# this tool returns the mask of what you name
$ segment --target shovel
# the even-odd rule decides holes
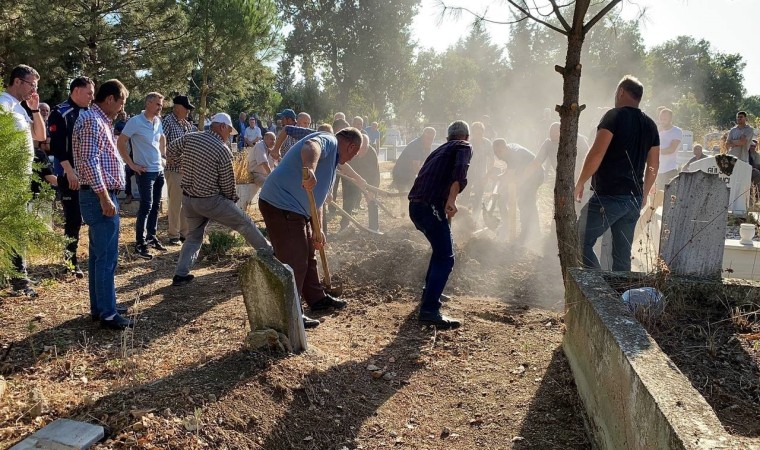
[[[344,181],[348,180],[361,190],[365,195],[369,192],[374,192],[374,200],[378,207],[391,217],[391,218],[396,219],[398,218],[390,209],[383,204],[377,196],[380,193],[376,191],[378,190],[384,192],[387,192],[374,187],[367,184],[364,188],[357,183],[354,179],[344,174],[338,173],[338,175],[342,177]],[[376,188],[377,190],[371,190]]]
[[[336,297],[340,297],[343,292],[343,288],[340,283],[332,284],[324,247],[319,249],[323,272],[323,278],[322,282],[325,292],[330,295]],[[314,196],[312,191],[307,190],[307,194],[310,202],[311,218],[312,231],[317,242],[322,242],[322,236],[321,231],[322,229]],[[309,179],[309,169],[304,166],[302,174],[303,180]]]
[[[338,206],[332,199],[329,203],[331,207],[335,209],[340,215],[348,219],[352,224],[356,226],[361,230],[372,234],[379,235],[383,235],[384,233],[380,231],[376,230],[372,230],[372,229],[363,225],[347,212]]]

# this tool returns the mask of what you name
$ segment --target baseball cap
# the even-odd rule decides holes
[[[295,112],[291,109],[284,109],[283,111],[277,114],[277,118],[282,118],[286,117],[291,119],[296,120],[297,116]]]
[[[221,123],[231,127],[230,135],[237,135],[238,133],[234,127],[230,115],[226,113],[216,113],[211,119],[211,123]]]
[[[178,95],[174,97],[173,102],[176,105],[180,105],[186,108],[187,109],[191,110],[195,109],[194,105],[191,104],[187,96],[183,95]]]

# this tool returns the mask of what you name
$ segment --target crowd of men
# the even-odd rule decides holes
[[[347,301],[328,295],[318,278],[315,252],[326,244],[325,229],[312,229],[311,196],[320,220],[334,202],[341,179],[343,208],[350,216],[366,199],[370,228],[378,230],[378,201],[367,187],[380,187],[378,152],[382,137],[377,121],[366,127],[361,116],[354,117],[349,125],[344,113],[336,113],[331,124],[321,124],[314,131],[309,113],[284,109],[265,125],[256,114],[240,113],[235,123],[227,112],[214,114],[200,131],[189,119],[195,107],[185,95],[174,96],[171,112],[161,117],[165,96],[155,91],[145,95],[143,112],[127,118],[123,110],[130,91],[117,79],[97,85],[85,76],[71,81],[69,99],[51,109],[40,101],[36,91],[39,75],[32,67],[21,65],[11,71],[0,101],[0,108],[12,114],[18,129],[26,133],[30,158],[45,164],[52,155],[55,167],[43,166],[35,183],[47,182],[58,188],[63,209],[67,267],[78,279],[85,276],[78,259],[78,242],[82,223],[89,225],[88,275],[91,316],[105,328],[124,329],[135,324],[116,303],[115,272],[119,257],[120,193],[130,186],[133,173],[140,199],[135,226],[134,256],[152,260],[151,250],[167,251],[159,237],[158,218],[165,185],[168,192],[168,224],[166,245],[182,245],[171,285],[181,287],[193,282],[192,268],[198,256],[208,223],[212,220],[236,231],[258,252],[271,253],[293,269],[298,290],[311,311],[343,308]],[[441,314],[443,291],[455,261],[450,221],[459,211],[458,199],[474,216],[478,225],[486,195],[498,195],[503,224],[510,206],[504,201],[511,192],[520,214],[520,242],[529,243],[539,235],[537,200],[539,188],[556,165],[560,124],[552,123],[538,152],[508,141],[491,128],[488,116],[471,124],[458,120],[447,126],[445,143],[435,144],[436,130],[429,126],[400,153],[392,172],[392,186],[408,195],[410,220],[431,244],[432,254],[421,297],[419,321],[442,328],[457,328],[461,321]],[[658,110],[658,125],[639,109],[644,87],[633,76],[623,77],[615,92],[614,106],[602,116],[591,146],[579,135],[575,198],[588,200],[581,210],[578,227],[584,266],[600,267],[593,245],[607,229],[612,228],[613,270],[630,270],[633,233],[650,192],[659,192],[678,172],[677,154],[683,136],[668,108]],[[749,162],[754,131],[746,123],[746,113],[737,113],[737,125],[726,135],[726,152]],[[13,254],[18,277],[11,280],[14,290],[23,295],[36,296],[27,276],[22,249]],[[233,165],[235,149],[246,152],[248,176],[244,191],[237,185]],[[256,194],[269,239],[265,238],[247,212]],[[315,327],[320,322],[303,315],[304,326]],[[701,147],[695,146],[693,161],[703,156]]]

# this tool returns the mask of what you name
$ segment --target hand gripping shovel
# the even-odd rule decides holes
[[[341,296],[343,289],[341,283],[332,284],[324,247],[319,249],[323,272],[323,278],[322,283],[327,294],[337,297]],[[307,194],[310,202],[311,220],[312,231],[314,238],[321,243],[322,235],[321,231],[322,229],[313,193],[313,192],[307,189]],[[304,166],[302,174],[303,180],[309,179],[309,169]]]

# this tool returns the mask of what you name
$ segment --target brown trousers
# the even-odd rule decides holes
[[[263,200],[259,200],[259,208],[264,220],[269,239],[274,249],[275,257],[281,262],[290,266],[293,270],[297,287],[303,299],[308,305],[312,305],[325,297],[324,289],[319,280],[315,250],[312,241],[312,231],[309,219],[300,214],[278,208]]]

